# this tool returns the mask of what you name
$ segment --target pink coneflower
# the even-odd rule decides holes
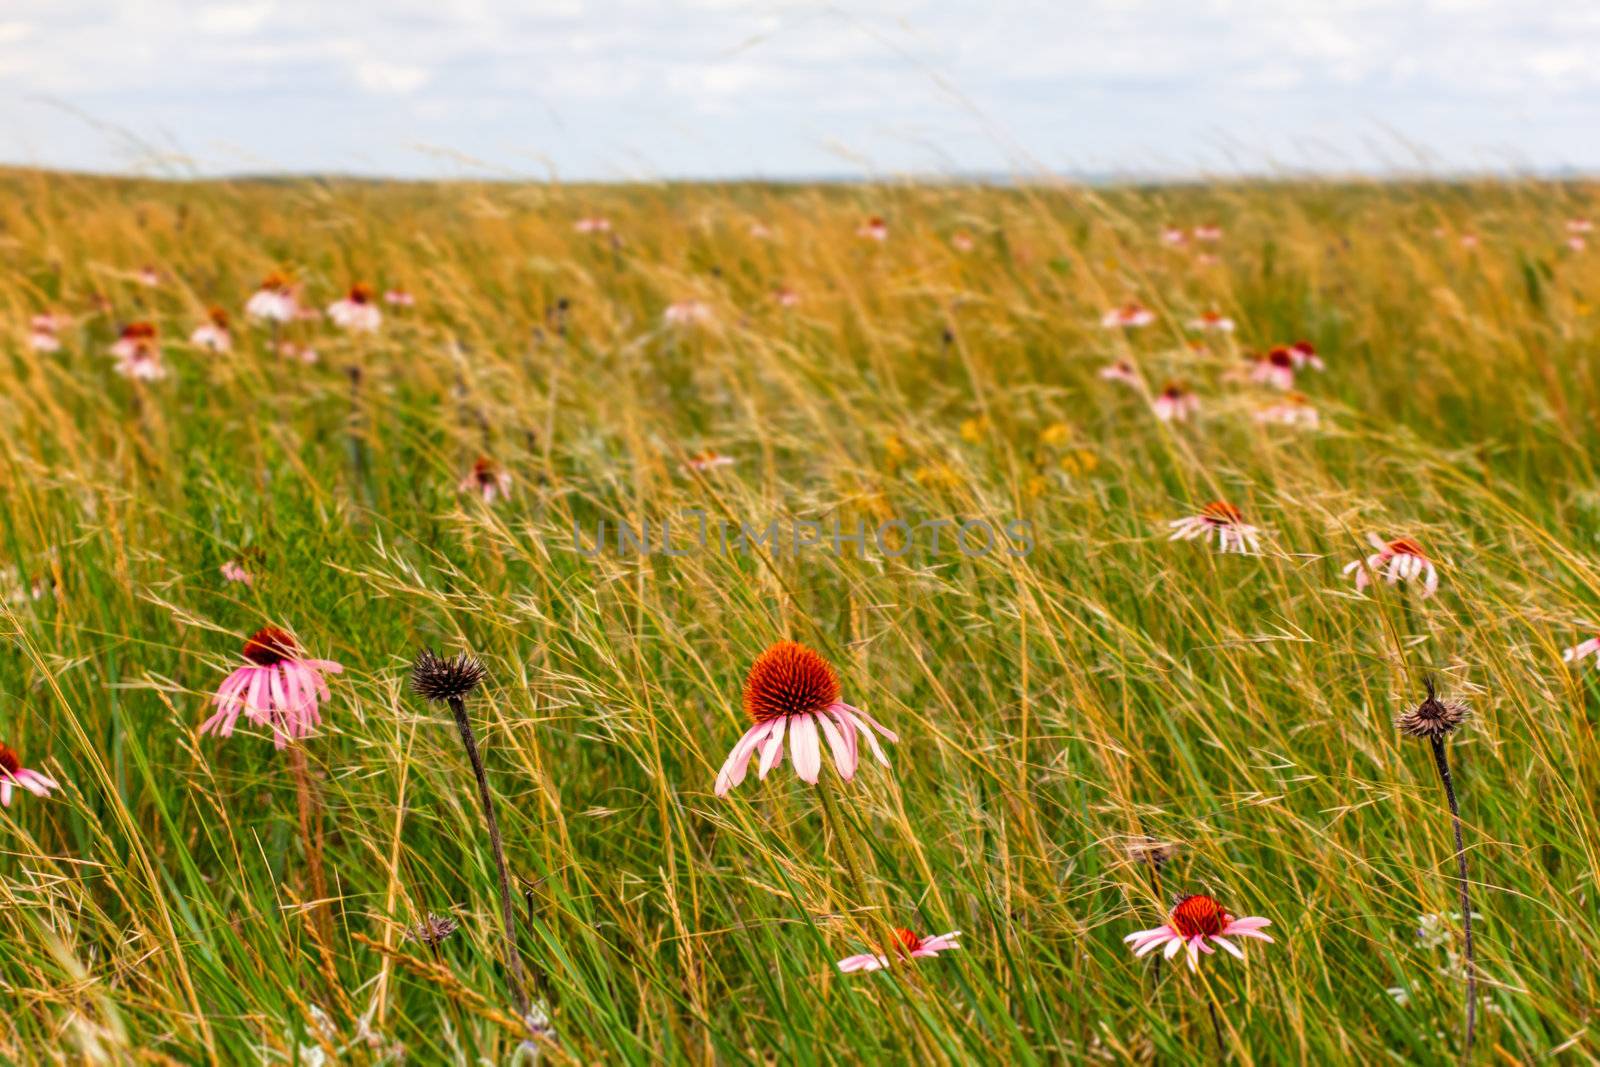
[[[150,287],[158,287],[162,281],[162,277],[159,271],[152,265],[146,265],[138,271],[137,278],[141,284]]]
[[[822,766],[821,737],[826,737],[841,779],[851,781],[859,764],[858,738],[863,736],[880,764],[889,765],[874,732],[896,743],[899,737],[864,711],[842,702],[840,684],[834,669],[821,655],[804,645],[781,640],[758,656],[745,680],[741,699],[746,713],[754,724],[735,745],[716,778],[715,794],[722,797],[743,781],[750,763],[760,749],[758,778],[763,780],[782,759],[784,739],[788,735],[795,768],[802,780],[815,785]]]
[[[1570,234],[1587,234],[1593,231],[1593,222],[1585,217],[1574,217],[1567,220],[1565,224],[1566,231]]]
[[[4,743],[0,743],[0,806],[9,807],[15,788],[19,787],[41,798],[48,796],[51,790],[60,788],[59,783],[38,771],[24,767],[18,754]]]
[[[117,361],[113,368],[117,373],[129,378],[151,381],[165,378],[167,371],[162,361],[155,327],[152,323],[141,321],[126,325],[109,351]]]
[[[230,737],[241,712],[254,725],[270,727],[276,749],[285,749],[291,740],[307,737],[320,721],[319,700],[325,702],[331,697],[323,675],[342,673],[342,666],[334,661],[303,658],[293,636],[279,627],[262,628],[243,643],[242,654],[247,664],[234,670],[221,685],[212,701],[218,710],[200,726],[201,735],[214,731],[221,737]]]
[[[1587,246],[1586,241],[1582,236],[1572,235],[1566,239],[1565,243],[1569,250],[1576,252],[1581,252],[1585,250]]]
[[[239,583],[249,586],[253,585],[253,576],[245,569],[240,561],[232,560],[225,562],[219,570],[226,581]]]
[[[576,232],[586,234],[607,233],[611,231],[612,225],[608,218],[601,216],[587,216],[578,219],[573,225]]]
[[[974,238],[968,233],[964,231],[957,231],[950,238],[951,245],[956,251],[964,254],[972,251],[976,246]]]
[[[961,936],[960,930],[923,939],[907,928],[895,928],[896,943],[891,947],[895,955],[905,960],[937,957],[941,952],[959,949],[960,945],[955,940]],[[844,973],[863,973],[875,971],[889,967],[891,963],[890,956],[871,953],[861,953],[838,961],[838,969]]]
[[[296,318],[298,302],[290,280],[282,273],[274,272],[266,276],[245,304],[246,317],[256,320],[274,322],[289,322]]]
[[[1132,363],[1125,359],[1120,359],[1101,368],[1099,372],[1099,377],[1105,380],[1122,382],[1135,385],[1139,383],[1140,379]]]
[[[1223,236],[1223,229],[1218,224],[1205,224],[1194,227],[1193,235],[1197,241],[1210,242],[1216,242],[1221,240]]]
[[[799,294],[793,289],[786,286],[781,286],[773,292],[773,300],[780,306],[790,308],[798,306],[801,301]]]
[[[880,242],[886,241],[889,235],[889,229],[885,220],[878,216],[872,216],[863,223],[857,230],[858,236]]]
[[[1280,401],[1265,406],[1256,411],[1253,416],[1257,422],[1268,422],[1291,426],[1303,426],[1315,429],[1319,424],[1319,413],[1305,394],[1292,391]]]
[[[1167,384],[1163,390],[1152,402],[1152,409],[1155,415],[1163,421],[1186,421],[1199,410],[1199,398],[1182,383],[1174,381]]]
[[[190,343],[198,347],[204,348],[216,353],[223,353],[231,351],[232,345],[228,313],[220,306],[212,306],[208,311],[207,321],[196,328],[190,336]]]
[[[1107,311],[1100,320],[1103,328],[1136,328],[1145,326],[1155,321],[1155,314],[1137,302],[1131,301],[1121,306]]]
[[[1214,954],[1213,945],[1218,945],[1242,960],[1245,954],[1228,938],[1256,938],[1272,944],[1275,939],[1261,931],[1272,923],[1269,919],[1257,917],[1235,918],[1214,898],[1202,894],[1183,897],[1172,909],[1165,925],[1127,935],[1123,941],[1133,947],[1136,957],[1142,957],[1165,945],[1164,956],[1169,960],[1187,947],[1188,961],[1191,970],[1197,970],[1200,954]]]
[[[1369,583],[1371,574],[1382,571],[1383,580],[1391,585],[1424,577],[1421,597],[1426,598],[1436,592],[1439,582],[1435,566],[1416,541],[1408,538],[1401,538],[1386,542],[1374,534],[1369,533],[1368,540],[1377,551],[1362,560],[1353,561],[1343,568],[1343,574],[1355,574],[1355,588],[1360,593]]]
[[[120,359],[130,358],[141,348],[154,346],[157,342],[157,330],[153,323],[146,321],[135,321],[124,326],[116,342],[112,344],[110,351],[112,355]]]
[[[669,305],[665,311],[663,317],[666,324],[674,326],[689,326],[709,324],[715,318],[709,304],[696,300],[683,300]]]
[[[1469,232],[1461,235],[1459,239],[1460,246],[1465,249],[1476,249],[1480,244],[1480,239],[1478,235],[1474,233]]]
[[[759,240],[764,240],[770,238],[772,234],[771,228],[762,223],[758,222],[751,222],[748,228],[748,233],[751,238]]]
[[[391,306],[409,308],[415,305],[415,297],[409,291],[397,288],[392,288],[385,291],[383,298],[385,303]]]
[[[480,495],[485,504],[492,504],[499,498],[509,498],[512,481],[510,474],[502,469],[489,458],[485,456],[479,456],[475,461],[470,472],[458,485],[458,491]]]
[[[1225,501],[1215,501],[1205,505],[1198,514],[1170,521],[1168,525],[1172,532],[1168,540],[1193,540],[1199,538],[1209,539],[1215,533],[1218,551],[1224,553],[1234,551],[1243,554],[1254,554],[1260,550],[1260,528],[1244,523],[1241,511],[1235,506]]]
[[[327,315],[340,327],[350,332],[374,333],[381,327],[382,313],[374,302],[374,289],[364,283],[354,283],[345,297],[327,307]]]
[[[1593,657],[1600,665],[1600,636],[1595,636],[1583,641],[1576,645],[1563,651],[1562,657],[1564,662],[1578,664],[1584,657]]]
[[[685,468],[698,472],[704,472],[718,468],[733,465],[736,460],[711,449],[707,449],[690,456],[685,462]]]
[[[1301,339],[1288,346],[1287,350],[1296,370],[1308,367],[1321,371],[1325,366],[1312,343],[1307,340]]]
[[[319,355],[311,346],[299,344],[286,340],[279,343],[276,350],[278,355],[283,358],[294,360],[306,365],[312,365],[319,361]]]
[[[58,333],[62,325],[61,317],[51,314],[36,314],[31,319],[28,343],[31,350],[38,353],[52,353],[60,350],[61,344]]]
[[[1216,310],[1208,310],[1188,323],[1189,329],[1206,332],[1232,333],[1235,329],[1235,321]]]
[[[1178,247],[1185,245],[1188,239],[1187,235],[1181,227],[1170,225],[1162,229],[1160,236],[1161,242],[1169,246]]]
[[[1269,352],[1256,358],[1251,366],[1250,379],[1259,384],[1265,384],[1278,389],[1287,390],[1293,388],[1296,363],[1290,349],[1280,346],[1274,348]]]

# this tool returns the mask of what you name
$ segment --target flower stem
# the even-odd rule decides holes
[[[1207,1005],[1213,1027],[1214,1035],[1217,1045],[1219,1058],[1226,1058],[1226,1049],[1219,1019],[1214,1000],[1208,994],[1207,999]]]
[[[1466,978],[1466,1019],[1463,1060],[1470,1057],[1474,1037],[1476,1008],[1476,982],[1475,959],[1472,937],[1472,914],[1470,902],[1468,874],[1459,809],[1443,738],[1433,737],[1431,743],[1435,763],[1446,793],[1452,820],[1456,855],[1460,902],[1464,933],[1464,967]]]
[[[514,912],[508,870],[504,857],[503,846],[484,767],[463,700],[456,695],[448,700],[465,749],[475,775],[497,873],[504,935],[508,981],[520,1018],[527,1019],[530,1006],[525,989],[522,963],[515,939]]]
[[[299,828],[306,854],[311,884],[311,894],[314,899],[313,917],[323,938],[327,939],[330,932],[328,925],[328,894],[323,860],[322,835],[319,804],[303,745],[296,740],[288,746],[289,763],[296,788]]]

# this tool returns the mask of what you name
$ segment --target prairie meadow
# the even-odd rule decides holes
[[[1594,638],[1600,625],[1600,264],[1597,187],[1549,182],[1223,182],[1141,187],[964,183],[564,185],[330,180],[159,182],[12,169],[0,176],[0,487],[0,786],[0,1059],[20,1063],[1516,1063],[1600,1061],[1600,704]]]

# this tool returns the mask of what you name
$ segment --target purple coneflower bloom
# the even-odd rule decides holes
[[[342,673],[342,665],[329,660],[303,658],[293,637],[281,628],[268,626],[258,631],[244,642],[242,654],[247,663],[233,671],[221,685],[212,701],[218,710],[201,725],[201,735],[215,730],[220,737],[231,736],[237,719],[242,712],[252,724],[270,727],[276,749],[285,749],[291,740],[307,737],[320,721],[319,702],[331,699],[323,674]]]
[[[47,797],[51,790],[59,788],[59,783],[42,773],[23,766],[19,755],[7,745],[0,743],[0,806],[9,806],[15,789],[19,787],[39,797]]]
[[[955,940],[961,936],[960,931],[922,938],[909,929],[898,927],[895,931],[897,942],[893,947],[894,954],[904,959],[936,958],[941,952],[959,949],[960,945]],[[838,961],[838,969],[844,973],[866,973],[890,967],[891,960],[888,955],[860,953]]]
[[[1274,939],[1260,930],[1271,924],[1269,919],[1257,917],[1236,919],[1213,898],[1204,894],[1186,896],[1174,906],[1165,925],[1127,935],[1123,941],[1133,946],[1136,956],[1142,957],[1165,945],[1164,956],[1170,959],[1186,948],[1190,970],[1197,970],[1199,954],[1214,954],[1213,945],[1219,945],[1240,959],[1244,958],[1243,952],[1228,938],[1237,937],[1254,938],[1273,943]]]

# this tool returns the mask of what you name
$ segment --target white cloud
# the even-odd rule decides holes
[[[225,36],[243,35],[259,29],[273,12],[275,5],[271,0],[260,0],[251,2],[208,5],[200,9],[195,18],[196,25],[204,33]]]
[[[385,95],[408,95],[419,89],[429,81],[430,73],[427,68],[415,65],[393,63],[379,60],[366,59],[357,61],[353,66],[352,73],[358,85],[366,92]]]

